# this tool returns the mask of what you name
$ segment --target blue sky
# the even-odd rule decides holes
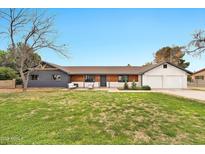
[[[191,39],[192,33],[200,29],[205,29],[205,9],[48,9],[48,14],[56,14],[56,24],[55,26],[59,33],[59,37],[58,41],[61,43],[65,43],[69,44],[70,59],[68,60],[61,57],[45,49],[40,52],[43,59],[47,61],[62,65],[127,65],[128,63],[132,65],[140,65],[153,60],[153,53],[164,46],[181,45],[186,45]],[[200,69],[205,66],[205,54],[200,58],[194,58],[190,56],[186,56],[185,59],[191,62],[189,69],[193,71]]]

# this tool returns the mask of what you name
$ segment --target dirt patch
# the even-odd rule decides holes
[[[0,89],[0,93],[11,93],[22,92],[24,91],[20,88],[16,88],[14,89]]]
[[[41,92],[52,91],[58,91],[56,90],[61,91],[66,91],[69,89],[63,88],[45,88],[41,87],[43,88],[28,88],[27,91],[30,92],[39,92],[43,91]],[[13,89],[0,89],[0,93],[10,93],[23,92],[23,89],[21,88],[15,88]]]
[[[66,121],[72,120],[74,117],[72,116],[68,117],[64,117],[63,119]]]
[[[151,139],[145,132],[141,131],[137,131],[134,133],[133,140],[134,138],[134,142],[143,142],[148,143]]]
[[[41,118],[44,120],[45,120],[49,118],[49,116],[47,115]]]

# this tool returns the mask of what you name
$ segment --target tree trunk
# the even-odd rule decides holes
[[[28,87],[28,84],[30,72],[29,70],[26,75],[25,85],[25,89],[29,88]]]
[[[23,86],[23,91],[26,91],[28,87],[28,80],[26,79]]]
[[[25,75],[23,72],[23,69],[20,69],[20,74],[23,84],[23,91],[26,91],[27,89],[28,82],[27,78],[27,74],[25,78]]]

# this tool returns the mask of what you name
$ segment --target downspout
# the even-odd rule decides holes
[[[141,74],[141,88],[143,85],[143,74],[145,73]]]
[[[110,76],[108,76],[108,86],[110,89]]]
[[[83,75],[83,88],[85,88],[85,75]]]

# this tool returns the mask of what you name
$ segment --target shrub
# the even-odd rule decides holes
[[[8,80],[15,79],[17,77],[16,72],[16,71],[11,68],[7,67],[0,67],[0,80]]]
[[[134,90],[136,90],[137,89],[137,85],[135,81],[136,80],[133,80],[131,88]]]
[[[142,89],[143,90],[151,90],[151,87],[146,85],[147,86],[143,86],[141,87]]]
[[[151,90],[151,87],[147,85],[143,86],[139,87],[141,86],[135,86],[135,83],[133,87],[133,83],[131,87],[129,87],[127,82],[125,82],[123,87],[120,87],[117,89],[122,90]]]
[[[129,88],[127,81],[124,83],[124,85],[123,89],[128,90]]]

